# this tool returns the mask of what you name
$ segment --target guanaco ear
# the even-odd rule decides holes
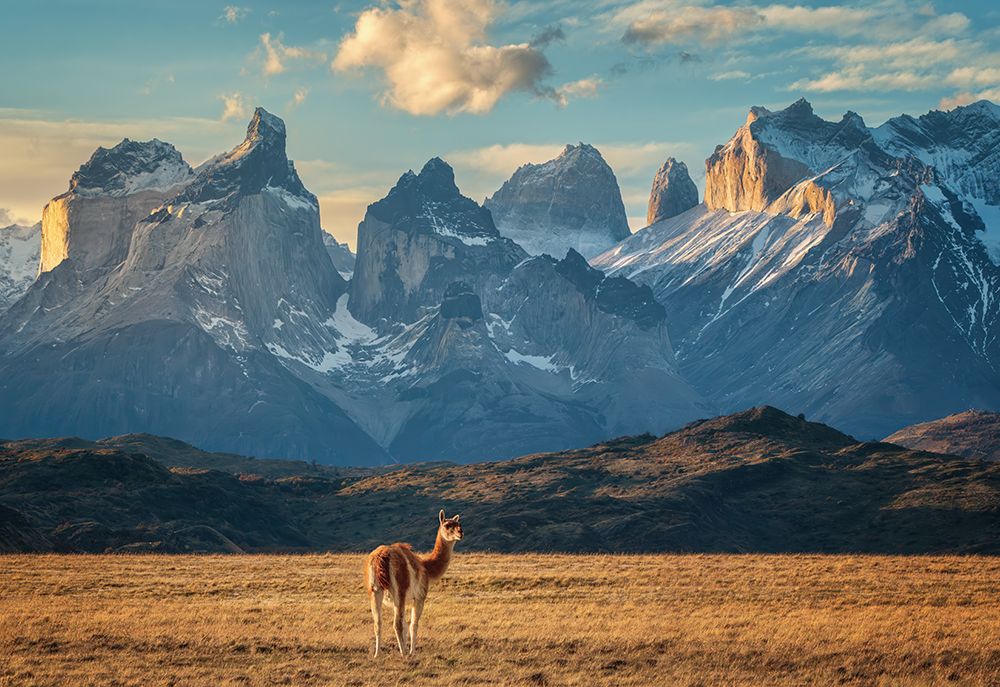
[[[443,523],[445,519],[445,512],[443,509],[439,511],[439,523],[443,524]]]
[[[453,521],[458,522],[460,519],[460,515],[456,515],[452,517],[452,519]]]

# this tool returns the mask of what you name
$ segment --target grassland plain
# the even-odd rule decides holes
[[[776,555],[463,555],[460,550],[447,576],[431,589],[416,656],[404,658],[393,652],[372,660],[372,624],[362,584],[363,555],[233,556],[120,555],[116,556],[19,555],[0,557],[0,685],[144,685],[807,685],[1000,685],[1000,558]]]

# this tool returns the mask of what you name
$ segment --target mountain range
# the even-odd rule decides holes
[[[744,124],[708,158],[703,202],[685,164],[670,157],[653,177],[646,228],[630,233],[615,173],[593,145],[568,145],[553,161],[524,165],[481,204],[461,193],[452,168],[439,157],[403,174],[383,198],[371,204],[359,226],[356,255],[321,229],[318,204],[285,154],[285,122],[258,107],[240,144],[193,169],[168,142],[130,140],[99,150],[70,177],[69,189],[46,205],[40,226],[0,228],[0,437],[101,436],[142,433],[176,437],[211,451],[371,467],[397,461],[478,461],[565,450],[623,435],[662,434],[696,418],[771,403],[868,438],[973,407],[1000,408],[997,323],[1000,237],[1000,107],[986,101],[916,118],[903,115],[872,129],[853,111],[827,122],[802,99],[781,111],[752,107]]]
[[[874,129],[851,111],[835,122],[819,118],[802,99],[781,111],[752,108],[743,126],[707,160],[705,202],[634,234],[593,261],[599,269],[648,285],[665,308],[679,366],[685,378],[724,412],[766,401],[829,422],[861,436],[881,437],[904,425],[975,407],[996,408],[1000,400],[998,320],[1000,266],[995,246],[1000,227],[1000,107],[985,101],[916,118],[901,115]]]

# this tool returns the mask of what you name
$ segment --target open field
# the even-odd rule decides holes
[[[1000,558],[710,555],[602,556],[457,554],[448,575],[430,591],[416,656],[404,659],[395,652],[371,659],[371,621],[362,584],[363,555],[260,556],[0,556],[0,686],[49,685],[555,685],[701,685],[842,684],[857,685],[1000,684]]]

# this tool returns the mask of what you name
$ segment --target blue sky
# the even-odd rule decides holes
[[[45,200],[66,190],[68,178],[98,145],[112,145],[122,138],[170,140],[193,165],[240,142],[253,105],[261,105],[287,120],[290,152],[307,186],[320,197],[324,228],[352,243],[366,205],[382,196],[401,173],[439,154],[454,165],[460,188],[478,201],[491,192],[522,162],[548,160],[566,143],[584,141],[599,147],[617,173],[634,230],[641,227],[650,180],[668,155],[686,161],[701,186],[704,159],[742,123],[751,104],[779,108],[805,95],[819,114],[833,119],[852,108],[871,125],[903,112],[916,114],[984,98],[1000,101],[1000,8],[994,2],[932,2],[905,0],[859,3],[715,3],[696,0],[551,0],[547,1],[435,0],[310,2],[92,1],[4,2],[5,38],[0,44],[0,220],[38,221]]]

